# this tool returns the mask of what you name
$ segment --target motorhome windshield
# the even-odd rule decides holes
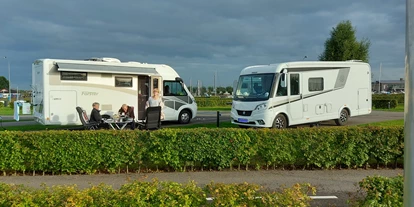
[[[258,101],[265,100],[269,99],[269,96],[271,92],[271,88],[274,78],[275,74],[271,73],[269,74],[257,74],[243,75],[239,77],[237,88],[235,92],[234,99],[234,100],[247,101]]]

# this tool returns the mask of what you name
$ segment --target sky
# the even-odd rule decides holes
[[[368,38],[371,43],[369,58],[374,80],[379,80],[381,63],[381,80],[396,80],[405,77],[405,47],[406,1],[398,0],[353,0],[343,1],[321,0],[297,0],[293,1],[273,0],[211,0],[207,1],[187,0],[120,0],[116,1],[102,0],[71,0],[67,1],[47,0],[0,0],[0,68],[0,76],[8,77],[8,63],[10,63],[11,88],[30,89],[32,64],[36,59],[47,58],[74,59],[85,59],[93,57],[113,57],[125,61],[134,61],[169,65],[174,68],[187,84],[195,86],[198,80],[205,86],[213,86],[215,73],[217,73],[216,86],[231,86],[243,68],[248,66],[302,60],[317,60],[324,49],[324,43],[329,36],[332,28],[342,21],[350,20],[356,31],[357,39]]]

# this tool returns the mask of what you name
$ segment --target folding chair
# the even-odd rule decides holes
[[[85,110],[84,110],[80,107],[76,107],[76,109],[77,111],[83,126],[84,126],[85,129],[92,130],[98,129],[98,127],[99,123],[90,123],[89,120],[88,116]]]
[[[154,107],[148,107],[146,110],[146,120],[142,123],[138,123],[138,128],[142,130],[143,129],[159,129],[161,126],[161,106],[158,106]]]

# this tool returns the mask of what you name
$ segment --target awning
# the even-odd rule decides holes
[[[101,73],[122,74],[126,74],[147,75],[151,75],[158,74],[155,68],[147,67],[142,67],[124,66],[104,65],[88,64],[74,63],[70,63],[54,62],[58,69],[58,71],[75,72],[80,72]]]

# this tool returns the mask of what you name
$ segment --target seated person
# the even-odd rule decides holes
[[[118,113],[121,115],[125,115],[125,116],[130,118],[135,119],[134,110],[134,108],[130,106],[126,105],[128,104],[123,104],[119,110]]]
[[[129,118],[133,118],[131,119],[135,120],[134,109],[133,107],[126,105],[128,104],[123,104],[119,110],[118,113],[121,115],[123,115]],[[135,125],[134,120],[133,122],[129,124],[132,130],[133,129],[135,128]]]
[[[170,96],[173,94],[170,93],[170,89],[168,85],[167,84],[164,88],[164,96]]]
[[[91,112],[89,123],[96,123],[98,124],[98,128],[104,128],[109,129],[109,125],[107,123],[103,123],[102,118],[102,116],[100,114],[100,109],[99,111],[100,105],[98,102],[94,102],[92,105],[93,108]]]

